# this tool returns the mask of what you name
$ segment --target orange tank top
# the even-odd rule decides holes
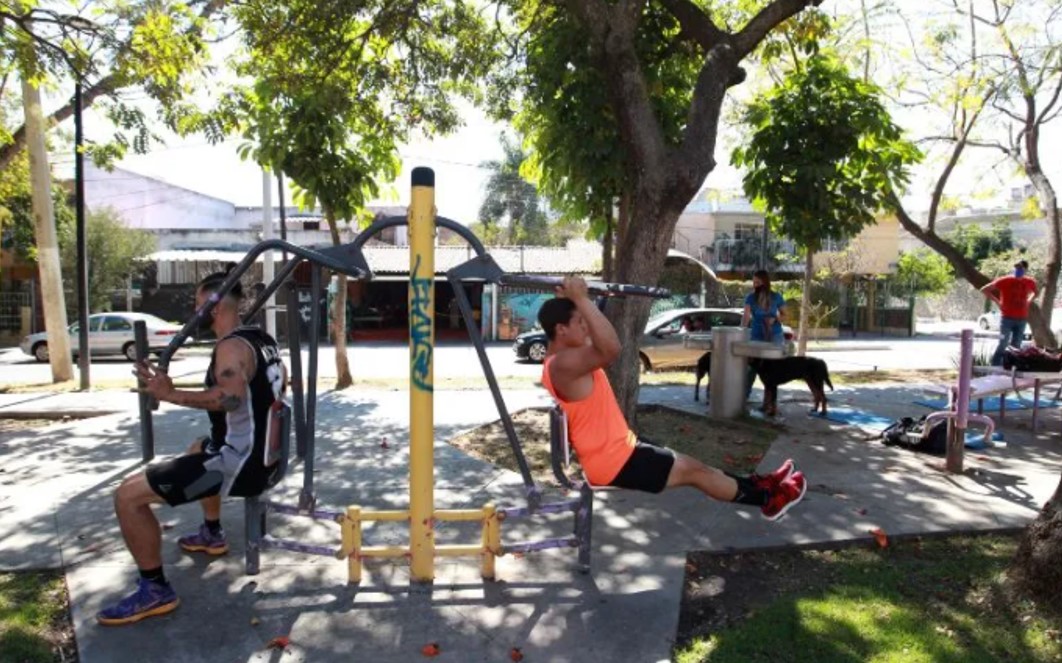
[[[548,357],[543,366],[542,383],[566,414],[568,423],[568,437],[589,482],[598,485],[606,485],[612,482],[631,456],[636,445],[636,437],[630,429],[616,401],[613,390],[603,369],[598,368],[592,372],[593,384],[592,391],[587,398],[576,401],[564,401],[553,387],[549,371],[549,367],[553,357]]]

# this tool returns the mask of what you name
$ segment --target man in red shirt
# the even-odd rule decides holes
[[[991,361],[992,366],[1001,366],[1004,353],[1008,345],[1021,348],[1027,321],[1029,305],[1038,292],[1035,280],[1025,275],[1028,268],[1028,261],[1022,260],[1014,265],[1014,274],[998,278],[981,288],[981,292],[999,306],[1001,313],[999,342]]]

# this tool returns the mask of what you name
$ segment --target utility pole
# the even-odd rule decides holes
[[[87,254],[85,207],[84,166],[83,156],[82,83],[80,75],[76,75],[74,107],[75,131],[75,169],[76,211],[77,274],[78,323],[79,327],[78,342],[79,371],[80,375],[80,391],[88,391],[91,387],[90,378],[89,313]]]
[[[769,229],[767,220],[765,216],[763,226],[761,244],[760,266],[758,267],[762,270],[768,270],[767,259],[767,255],[769,236]]]
[[[51,180],[45,142],[45,125],[41,106],[39,89],[30,83],[36,72],[23,65],[21,79],[32,192],[32,206],[36,229],[37,258],[40,277],[49,355],[53,382],[72,381],[73,373],[62,279],[51,189]]]
[[[263,232],[262,236],[263,240],[273,239],[274,235],[271,198],[272,180],[268,171],[264,167],[262,171],[263,218]],[[264,305],[265,319],[265,331],[271,336],[276,337],[276,319],[275,296],[271,296]],[[273,282],[274,272],[273,249],[264,252],[263,281],[267,285]]]

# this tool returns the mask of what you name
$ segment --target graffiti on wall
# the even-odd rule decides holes
[[[499,294],[498,321],[498,336],[502,339],[513,339],[519,334],[534,329],[537,325],[537,318],[538,312],[544,302],[554,296],[550,293],[534,292],[522,292],[504,291]]]

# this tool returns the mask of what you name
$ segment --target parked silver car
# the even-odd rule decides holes
[[[150,314],[122,312],[89,315],[89,347],[92,355],[123,355],[131,361],[135,360],[134,321],[145,320],[149,348],[153,353],[163,350],[180,330],[181,326],[167,322]],[[40,362],[49,362],[49,356],[46,331],[26,336],[19,346],[25,354],[33,356]],[[79,324],[75,323],[68,327],[72,352],[77,355]]]
[[[685,338],[691,334],[709,339],[713,328],[723,326],[740,326],[743,310],[736,308],[693,308],[671,310],[651,318],[647,324],[641,341],[640,354],[643,371],[668,368],[695,366],[700,356],[704,354],[704,350],[686,343]],[[787,345],[792,344],[793,332],[790,327],[782,325]]]

